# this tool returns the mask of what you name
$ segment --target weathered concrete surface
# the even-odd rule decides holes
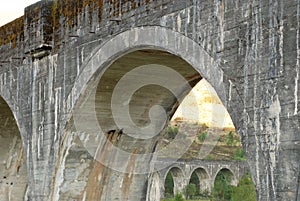
[[[163,1],[98,1],[94,0],[86,1],[75,0],[65,1],[54,1],[46,0],[26,8],[24,17],[0,28],[0,66],[0,94],[7,102],[18,124],[23,141],[23,148],[26,155],[29,189],[28,196],[30,200],[57,200],[80,199],[95,195],[100,200],[143,200],[147,190],[147,175],[136,175],[117,172],[97,164],[84,148],[87,144],[76,141],[77,128],[71,117],[89,99],[89,95],[94,93],[93,89],[98,87],[101,93],[96,104],[98,122],[111,122],[111,109],[103,103],[109,103],[113,82],[107,85],[108,93],[100,90],[103,84],[97,85],[104,80],[118,79],[134,66],[140,65],[140,60],[170,63],[176,59],[185,63],[182,68],[168,66],[174,69],[182,69],[181,74],[188,78],[195,76],[199,78],[204,77],[214,87],[223,103],[228,110],[241,137],[258,195],[258,200],[299,200],[299,143],[300,120],[299,116],[300,26],[300,0],[285,1],[281,0],[268,1],[256,0],[246,2],[241,0],[235,1],[206,0],[182,1],[171,0]],[[135,117],[143,126],[147,123],[143,115],[147,115],[150,108],[157,103],[163,103],[169,117],[176,107],[175,100],[164,90],[148,88],[138,93],[135,100],[131,105],[131,111],[137,112]],[[134,157],[127,161],[116,155],[109,159],[105,156],[106,152],[99,153],[101,157],[111,163],[122,161],[120,166],[127,166],[127,172],[131,173],[146,167],[151,158],[147,158],[141,163],[136,162]],[[129,144],[136,147],[127,149],[136,153],[139,147],[146,147],[141,152],[150,153],[157,139],[140,142],[122,136],[120,146],[126,148]],[[102,175],[97,182],[97,189],[105,193],[93,195],[91,184],[93,175]],[[135,55],[129,66],[122,68],[122,64],[113,62],[128,60],[128,52]],[[113,128],[113,124],[104,124],[104,132]],[[100,138],[101,146],[105,146],[106,139]],[[87,109],[83,117],[88,117],[91,109]],[[118,183],[120,188],[110,189]],[[91,139],[98,134],[91,132]],[[147,101],[138,102],[145,96]],[[76,191],[69,189],[74,184]],[[188,91],[182,90],[182,97]],[[169,76],[168,81],[175,81]],[[150,90],[154,94],[148,96]],[[158,97],[154,103],[154,97]]]

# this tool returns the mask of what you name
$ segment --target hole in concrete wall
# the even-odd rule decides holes
[[[25,154],[23,149],[23,145],[18,126],[12,113],[9,107],[2,97],[0,97],[0,135],[0,172],[1,176],[0,183],[0,200],[24,200],[24,198],[28,183],[27,171],[25,158]]]

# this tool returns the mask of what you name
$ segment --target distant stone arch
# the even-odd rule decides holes
[[[189,183],[191,183],[194,176],[196,176],[198,180],[197,179],[196,187],[202,192],[206,191],[210,192],[211,190],[211,178],[206,169],[202,167],[198,167],[194,169],[189,177]],[[195,182],[194,180],[193,184]]]
[[[169,173],[172,177],[173,181],[173,195],[174,195],[178,192],[182,192],[185,186],[185,179],[183,170],[179,167],[177,166],[173,166],[167,171],[165,176],[164,177],[164,185],[166,185],[166,180]]]
[[[155,201],[160,200],[162,191],[163,185],[160,181],[160,174],[157,172],[155,172],[150,175],[148,180],[147,195],[146,200],[149,201]]]
[[[213,183],[215,184],[217,176],[221,174],[223,174],[227,176],[229,177],[225,178],[230,180],[229,183],[234,186],[237,186],[238,181],[235,174],[234,173],[231,169],[226,167],[223,167],[219,169],[216,173],[213,178]]]

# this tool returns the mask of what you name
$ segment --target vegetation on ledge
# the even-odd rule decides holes
[[[231,129],[225,128],[209,128],[205,125],[192,124],[188,122],[172,122],[165,130],[164,134],[157,149],[161,151],[160,157],[172,157],[174,152],[175,154],[180,147],[176,146],[170,146],[175,138],[179,141],[190,141],[189,147],[185,153],[180,157],[186,159],[198,158],[202,158],[210,160],[245,160],[245,154],[242,148],[240,138],[236,131]],[[199,155],[200,151],[203,146],[206,148],[211,147],[207,150],[211,150],[205,156]]]

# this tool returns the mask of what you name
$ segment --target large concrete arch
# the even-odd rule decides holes
[[[0,43],[1,65],[0,87],[17,114],[21,130],[26,138],[27,153],[31,183],[37,186],[32,192],[33,200],[47,200],[52,189],[52,179],[58,152],[63,140],[62,135],[67,121],[71,119],[73,108],[86,96],[82,94],[90,89],[89,81],[98,76],[116,59],[130,52],[147,48],[164,51],[182,58],[194,68],[201,66],[197,71],[213,85],[230,114],[243,142],[248,161],[258,194],[257,200],[297,200],[299,196],[299,106],[300,102],[299,95],[299,29],[299,1],[277,1],[270,3],[266,1],[251,1],[247,4],[243,1],[188,1],[180,2],[175,0],[165,1],[150,1],[142,0],[138,2],[122,1],[118,2],[119,6],[109,1],[92,0],[87,2],[71,1],[41,1],[26,8],[23,16],[1,28],[2,39]],[[221,63],[224,73],[213,64],[213,58]],[[39,144],[36,140],[42,133],[46,136]],[[219,83],[225,85],[225,95],[221,93]],[[36,152],[45,153],[43,158],[36,157]],[[213,56],[207,55],[203,49]],[[51,101],[43,101],[49,97]],[[193,60],[201,62],[189,62]]]
[[[71,92],[67,99],[67,111],[72,111],[79,100],[81,94],[86,90],[91,79],[96,76],[101,76],[105,69],[108,68],[113,61],[125,54],[138,50],[147,49],[153,49],[165,51],[178,56],[184,60],[197,70],[202,77],[204,78],[213,86],[224,105],[226,105],[226,93],[223,81],[223,71],[210,55],[198,44],[194,41],[178,32],[166,28],[155,26],[135,28],[119,34],[111,39],[103,43],[90,54],[91,56],[87,59],[83,65],[84,67],[82,71],[75,82]]]
[[[103,86],[111,81],[109,79],[105,80],[105,73],[109,73],[114,70],[117,64],[136,56],[150,53],[154,59],[164,56],[172,58],[170,61],[184,65],[184,67],[175,69],[183,76],[193,78],[187,82],[193,82],[195,77],[200,80],[203,76],[215,88],[221,100],[225,103],[226,99],[225,88],[223,84],[223,71],[214,61],[208,53],[200,46],[192,40],[185,36],[175,31],[160,27],[143,27],[139,28],[135,28],[120,34],[100,45],[90,56],[83,65],[83,69],[75,82],[71,92],[67,99],[65,110],[70,112],[69,120],[78,108],[84,108],[83,104],[87,105],[87,110],[94,110],[97,106],[90,107],[89,101],[95,101],[86,97],[93,97],[92,93],[96,93],[95,97],[101,99],[101,95],[97,95],[97,90]],[[136,161],[129,155],[126,160],[114,151],[104,157],[102,153],[97,153],[97,150],[103,150],[87,142],[84,147],[92,147],[92,155],[97,154],[97,156],[105,160],[107,164],[100,164],[96,161],[89,174],[96,176],[100,174],[110,174],[111,180],[106,182],[114,181],[118,178],[126,177],[117,182],[127,182],[128,173],[122,176],[115,172],[105,173],[103,165],[112,164],[111,159],[124,163],[117,166],[127,170],[135,171],[144,170],[144,165],[149,162],[149,158],[138,159],[144,163],[140,165],[135,164],[136,169],[130,166]],[[109,195],[103,195],[91,193],[87,195],[87,199],[113,199],[117,197],[124,199],[133,199],[140,200],[146,198],[142,193],[142,189],[139,191],[140,195],[133,194],[136,188],[141,188],[141,183],[148,176],[133,176],[129,172],[131,183],[125,186],[121,192],[113,192]],[[125,143],[131,143],[129,152],[134,153],[141,150],[130,148],[137,146],[148,152],[152,150],[157,138],[151,141],[147,141],[142,142],[122,137],[123,147],[128,147]],[[93,120],[91,119],[91,115],[85,114],[84,110],[81,110],[79,115],[82,120],[77,120],[77,122],[83,122],[88,119],[89,124],[82,125],[88,127],[89,131],[93,130],[91,124],[95,123],[94,120],[105,119],[105,112]],[[92,143],[99,142],[102,146],[107,147],[105,138],[99,139],[97,132],[93,132],[88,136]],[[175,102],[169,100],[167,108],[169,116],[176,109]],[[106,132],[114,128],[114,125],[106,121],[104,125],[110,125],[102,132]],[[126,72],[126,68],[121,68],[120,70],[124,72],[120,77],[113,77],[113,80],[119,80]],[[171,96],[165,93],[158,99],[163,100]],[[101,192],[101,190],[89,189],[84,192]],[[110,102],[104,102],[102,108],[109,106]],[[101,189],[113,184],[103,183]],[[179,92],[182,97],[188,90]],[[88,182],[86,186],[98,186]],[[111,139],[110,142],[116,143],[116,139]],[[59,184],[54,184],[55,189],[57,189]],[[123,193],[130,197],[124,198]],[[101,91],[106,93],[106,88]],[[97,172],[100,168],[102,173]],[[101,82],[103,76],[105,81]],[[77,127],[76,118],[74,118],[75,122]],[[109,112],[107,116],[112,116]],[[57,194],[58,190],[53,191]],[[148,97],[151,103],[152,99]],[[93,131],[97,131],[96,127]],[[114,145],[110,145],[110,149]],[[180,73],[181,70],[185,71]],[[119,157],[123,158],[118,160]]]

